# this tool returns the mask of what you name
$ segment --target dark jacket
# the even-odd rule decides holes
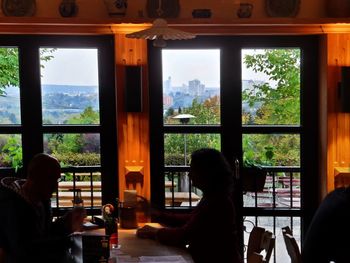
[[[237,239],[237,231],[235,221],[235,212],[234,205],[231,198],[223,194],[204,196],[191,215],[165,215],[161,223],[167,223],[177,227],[169,227],[158,230],[157,239],[162,243],[169,245],[188,246],[189,251],[194,261],[198,263],[214,262],[227,263],[238,263],[242,262],[240,257]]]
[[[307,232],[305,239],[303,243],[302,254],[303,263],[323,263],[333,261],[337,263],[350,263],[350,244],[349,240],[350,234],[350,188],[339,188],[328,194],[321,204],[316,213]]]
[[[21,182],[14,178],[5,178],[5,184],[3,178],[0,182],[0,246],[6,251],[6,262],[16,263],[29,262],[62,262],[69,243],[67,236],[68,232],[64,230],[64,224],[59,221],[55,224],[52,222],[50,202],[48,201],[39,206],[34,206],[21,195],[19,190]]]

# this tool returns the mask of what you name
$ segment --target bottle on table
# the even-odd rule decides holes
[[[112,249],[118,247],[118,223],[117,219],[114,215],[114,206],[111,204],[105,204],[102,209],[102,213],[105,224],[105,234],[109,236],[110,240],[110,245]]]

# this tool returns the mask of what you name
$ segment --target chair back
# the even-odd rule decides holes
[[[251,263],[264,263],[264,260],[262,255],[255,252],[254,253],[250,255],[249,260],[248,262]]]
[[[294,237],[293,237],[291,229],[287,226],[285,227],[283,227],[282,230],[283,236],[287,251],[291,259],[291,263],[300,263],[302,262],[301,257],[301,255],[299,247]]]
[[[269,262],[272,254],[272,252],[275,246],[275,237],[272,232],[271,232],[260,227],[253,227],[249,237],[247,252],[247,263],[250,263],[261,262],[257,259],[260,258],[262,262],[267,263]],[[265,257],[262,256],[260,252],[265,251]]]

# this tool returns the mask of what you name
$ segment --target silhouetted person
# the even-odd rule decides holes
[[[28,262],[62,262],[69,244],[68,234],[81,229],[85,214],[82,209],[76,209],[69,212],[63,217],[53,223],[52,219],[50,201],[52,194],[57,188],[57,182],[61,175],[59,162],[55,158],[45,154],[38,154],[29,163],[27,176],[26,180],[13,177],[6,177],[0,180],[0,252],[0,262],[9,262],[21,263]]]
[[[217,150],[204,148],[193,152],[191,156],[191,162],[189,176],[192,181],[192,185],[200,189],[203,193],[203,197],[191,214],[183,214],[157,213],[158,221],[167,227],[159,229],[148,226],[143,227],[136,232],[139,237],[150,238],[154,238],[165,244],[170,245],[188,247],[190,253],[194,261],[199,263],[206,262],[235,263],[242,262],[239,251],[237,232],[235,220],[235,211],[234,204],[232,200],[233,178],[232,170],[223,155]]]
[[[303,263],[323,263],[333,261],[337,263],[350,263],[350,245],[349,241],[350,233],[350,187],[346,188],[340,188],[336,189],[327,195],[317,210],[306,234],[302,249],[302,255]]]

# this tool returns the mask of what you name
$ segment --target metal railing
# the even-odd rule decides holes
[[[296,239],[300,244],[302,211],[301,202],[301,171],[300,167],[274,167],[266,166],[262,168],[267,174],[263,189],[260,191],[247,192],[243,193],[243,198],[244,202],[242,211],[244,224],[244,243],[246,244],[249,237],[250,229],[254,226],[259,226],[269,230],[276,236],[276,244],[271,262],[283,262],[288,256],[285,249],[281,229],[282,227],[287,226],[291,228]],[[165,176],[165,206],[172,208],[176,207],[193,208],[198,202],[197,195],[200,199],[201,195],[200,190],[193,187],[190,180],[186,177],[189,170],[189,166],[164,166]],[[178,198],[177,193],[186,192],[186,196],[187,200]],[[182,181],[188,181],[185,189]],[[194,200],[194,193],[196,198]]]
[[[82,202],[83,200],[83,205],[86,210],[88,215],[100,214],[101,212],[102,197],[101,178],[101,166],[85,166],[81,167],[77,166],[72,166],[70,167],[63,167],[62,170],[61,179],[51,201],[51,205],[53,209],[54,215],[60,215],[70,208],[74,207],[74,202],[77,198],[78,192],[81,196]]]

